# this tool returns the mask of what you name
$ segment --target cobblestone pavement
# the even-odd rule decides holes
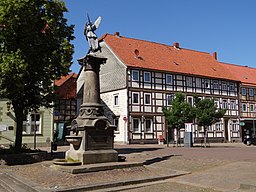
[[[126,187],[98,190],[101,191],[129,191],[133,192],[140,191],[173,191],[177,192],[182,191],[198,192],[203,191],[207,192],[228,191],[233,191],[239,188],[241,182],[255,182],[256,176],[254,176],[256,153],[255,154],[256,147],[252,146],[246,146],[242,144],[232,143],[226,144],[213,144],[208,148],[202,148],[198,146],[192,148],[176,147],[171,146],[167,147],[163,145],[126,145],[116,144],[115,147],[119,154],[126,156],[127,162],[144,162],[145,167],[129,168],[74,175],[58,171],[51,169],[52,161],[47,161],[40,163],[26,165],[8,166],[1,166],[0,171],[14,175],[25,182],[29,182],[31,186],[37,189],[46,189],[54,191],[56,189],[65,189],[66,187],[81,186],[128,180],[160,175],[169,170],[178,170],[191,172],[191,174],[163,181],[148,183],[140,185],[135,185],[131,187]],[[58,153],[54,152],[54,157],[58,157],[63,156],[63,151],[67,151],[68,147],[58,147]],[[50,148],[41,148],[48,151]]]

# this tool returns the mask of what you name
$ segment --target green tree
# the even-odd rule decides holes
[[[177,93],[172,103],[171,107],[167,108],[163,108],[163,112],[167,122],[169,130],[170,129],[176,129],[177,131],[177,146],[179,142],[180,144],[180,129],[185,127],[185,123],[187,123],[192,122],[195,116],[195,114],[192,105],[186,102],[184,94],[180,93]]]
[[[198,125],[203,127],[204,135],[204,147],[206,147],[207,132],[207,128],[213,124],[217,122],[225,115],[226,111],[226,109],[217,109],[216,105],[214,104],[214,100],[212,99],[206,99],[202,100],[197,97],[194,98],[195,102],[195,108],[196,122]]]
[[[53,81],[68,73],[72,58],[73,50],[73,46],[70,42],[74,39],[73,32],[74,25],[68,25],[63,13],[67,11],[64,2],[57,0],[0,0],[0,24],[5,27],[0,33],[2,44],[0,55],[0,97],[11,100],[16,120],[16,130],[15,149],[21,149],[22,143],[22,128],[23,120],[27,112],[36,110],[42,106],[49,107],[54,99],[54,92]]]

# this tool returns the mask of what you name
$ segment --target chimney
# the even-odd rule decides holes
[[[179,49],[180,47],[178,42],[176,42],[173,44],[174,48],[175,48]]]
[[[217,59],[217,52],[213,52],[213,55],[214,59],[218,60]]]
[[[114,35],[120,37],[120,33],[119,32],[115,32]]]

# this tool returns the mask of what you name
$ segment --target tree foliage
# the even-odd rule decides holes
[[[163,112],[167,122],[170,129],[176,129],[178,134],[180,130],[182,128],[184,128],[186,122],[187,123],[192,122],[195,116],[194,111],[192,105],[186,102],[184,94],[181,93],[177,93],[172,103],[172,106],[169,108],[163,108]],[[179,139],[179,135],[178,135],[178,139]]]
[[[199,126],[203,127],[204,133],[204,143],[206,147],[206,144],[207,128],[218,121],[225,115],[226,111],[226,109],[219,109],[215,106],[214,101],[213,99],[206,99],[202,100],[197,97],[193,97],[195,102],[193,106],[185,101],[185,96],[181,93],[176,93],[174,101],[173,99],[172,106],[169,108],[163,108],[163,112],[169,127],[170,128],[176,129],[178,134],[180,129],[185,127],[185,123],[193,122],[197,124]],[[179,140],[179,135],[178,138]]]
[[[214,100],[212,99],[206,99],[202,100],[197,97],[195,97],[195,104],[196,124],[197,122],[198,126],[202,126],[204,131],[204,144],[206,148],[206,146],[207,128],[218,121],[225,115],[226,111],[226,109],[217,109],[216,105],[214,104]]]
[[[73,46],[70,42],[74,39],[73,32],[73,25],[68,25],[66,20],[63,15],[67,10],[64,3],[58,0],[38,0],[34,1],[26,0],[2,0],[0,3],[0,23],[4,28],[0,33],[2,44],[0,55],[0,97],[10,99],[13,106],[17,124],[16,129],[16,135],[15,148],[21,148],[22,140],[22,126],[23,116],[25,116],[27,111],[37,110],[41,105],[48,107],[54,99],[54,94],[53,81],[68,73],[72,58],[73,50]]]

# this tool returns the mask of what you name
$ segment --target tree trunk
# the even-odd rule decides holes
[[[14,109],[14,111],[16,119],[16,130],[15,145],[15,149],[17,150],[21,150],[22,146],[22,140],[23,124],[23,110],[24,112],[23,108],[20,107],[18,103],[14,102],[12,102]]]
[[[176,142],[177,148],[180,144],[180,129],[177,128],[177,144]]]
[[[207,145],[206,147],[207,139],[207,127],[204,126],[204,146],[206,149]]]

